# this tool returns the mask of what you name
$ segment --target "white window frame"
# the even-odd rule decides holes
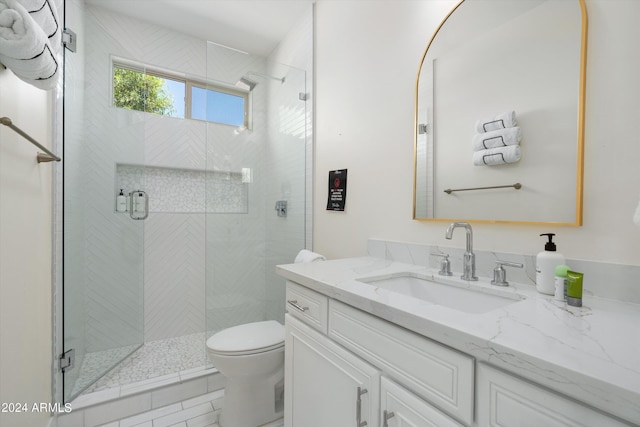
[[[197,87],[203,89],[232,95],[244,98],[244,116],[243,127],[250,129],[252,124],[251,115],[252,91],[243,89],[231,85],[204,79],[189,78],[185,75],[138,62],[116,57],[112,57],[111,66],[111,105],[115,107],[114,98],[114,90],[113,79],[116,68],[126,69],[166,79],[185,83],[184,112],[184,119],[203,121],[207,122],[236,127],[237,125],[221,122],[206,120],[196,119],[192,117],[192,88]]]

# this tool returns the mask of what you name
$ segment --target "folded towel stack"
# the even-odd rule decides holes
[[[476,133],[473,138],[473,147],[474,151],[473,160],[474,165],[497,165],[518,162],[520,159],[520,149],[519,145],[522,137],[520,128],[517,125],[515,111],[508,111],[497,116],[477,121],[475,127]]]
[[[17,77],[41,89],[48,90],[56,86],[61,71],[59,57],[61,42],[61,31],[56,7],[51,0],[0,0],[0,63],[12,70]]]

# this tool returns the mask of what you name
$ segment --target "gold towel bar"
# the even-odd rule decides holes
[[[61,161],[61,158],[55,155],[50,151],[35,140],[12,123],[11,119],[7,117],[0,117],[0,123],[10,128],[20,135],[22,136],[34,145],[46,153],[38,153],[37,158],[37,163],[54,161],[58,162]]]
[[[497,186],[481,187],[474,188],[452,189],[448,189],[444,190],[445,193],[450,194],[453,192],[460,191],[481,190],[489,189],[508,188],[512,187],[516,189],[516,190],[521,188],[523,186],[519,183],[514,183],[516,184],[508,185]]]

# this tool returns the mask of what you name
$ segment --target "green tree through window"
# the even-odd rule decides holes
[[[160,77],[122,68],[114,68],[114,105],[117,107],[140,111],[155,113],[165,115],[171,115],[175,112],[173,96],[165,90],[164,79]]]

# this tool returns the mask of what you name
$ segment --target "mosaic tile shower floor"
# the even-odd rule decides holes
[[[197,333],[178,337],[148,342],[136,351],[115,368],[86,389],[83,394],[95,392],[147,380],[169,374],[204,366],[206,364],[205,333]],[[83,389],[89,381],[95,377],[95,370],[105,358],[112,358],[112,351],[106,352],[87,353],[83,362],[78,380],[76,382],[76,389]],[[114,351],[123,351],[121,348]]]

